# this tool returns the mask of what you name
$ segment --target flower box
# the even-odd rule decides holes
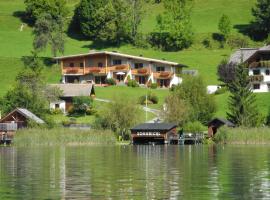
[[[137,72],[140,74],[145,74],[149,71],[147,69],[143,68],[142,69],[138,69]]]
[[[168,77],[170,74],[170,72],[160,72],[160,77]]]

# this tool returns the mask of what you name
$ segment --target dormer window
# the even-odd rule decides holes
[[[254,69],[253,71],[253,75],[260,75],[260,69]]]
[[[103,67],[103,63],[101,62],[99,62],[98,65],[98,67]]]
[[[135,63],[134,65],[135,69],[138,69],[143,68],[143,63]]]
[[[118,59],[114,60],[113,61],[113,65],[121,65],[122,64],[122,60]]]
[[[69,63],[69,67],[74,67],[74,63],[72,62],[73,63]]]

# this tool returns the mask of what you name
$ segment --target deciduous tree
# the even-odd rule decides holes
[[[220,19],[218,24],[218,28],[220,32],[223,36],[224,37],[224,41],[227,41],[228,37],[231,32],[231,23],[229,17],[227,15],[223,14]]]

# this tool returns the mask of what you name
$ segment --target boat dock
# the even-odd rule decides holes
[[[16,130],[17,130],[17,123],[0,123],[0,145],[3,144],[11,144],[14,135]]]

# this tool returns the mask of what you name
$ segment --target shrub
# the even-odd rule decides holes
[[[156,89],[158,87],[157,83],[150,83],[149,86],[151,89]]]
[[[235,35],[233,35],[229,36],[228,40],[227,41],[228,45],[232,48],[240,48],[247,47],[249,44],[249,38],[247,36],[243,36],[239,34]]]
[[[215,93],[215,95],[224,94],[227,90],[227,88],[226,87],[222,87],[218,89]]]
[[[106,81],[107,84],[110,85],[116,85],[116,81],[112,78],[107,78]]]
[[[213,45],[212,44],[212,38],[209,36],[208,36],[202,41],[202,45],[203,44],[205,48],[207,48],[211,49]]]
[[[184,131],[187,132],[195,133],[202,132],[205,130],[205,126],[203,126],[201,122],[197,121],[193,121],[195,122],[189,122],[184,125]]]
[[[153,104],[157,104],[158,102],[158,98],[156,94],[150,92],[150,93],[147,94],[147,103],[150,104],[148,103]],[[142,95],[144,96],[140,96],[139,99],[139,104],[144,105],[146,102],[146,95]]]
[[[91,115],[96,114],[97,111],[93,108],[88,108],[86,111],[86,115]]]
[[[127,86],[130,87],[137,87],[140,85],[135,81],[137,80],[130,80],[127,82]]]
[[[53,115],[63,114],[62,110],[59,108],[54,108],[56,109],[53,109],[49,112]]]

